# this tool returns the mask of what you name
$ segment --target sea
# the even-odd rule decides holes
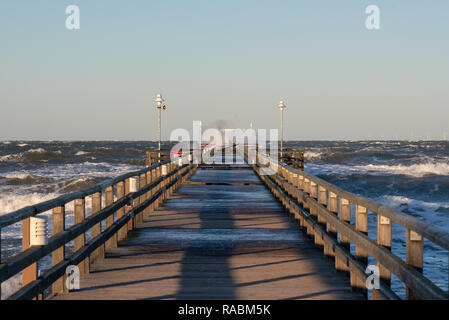
[[[441,229],[449,232],[449,141],[286,141],[285,147],[305,150],[305,171],[315,175],[344,189],[392,207]],[[0,141],[0,215],[68,193],[90,187],[109,178],[142,168],[144,161],[145,150],[157,148],[157,142],[132,141]],[[441,248],[425,240],[424,259],[424,275],[444,290],[448,292],[448,251]],[[21,225],[18,223],[1,230],[2,262],[21,250]],[[405,260],[405,229],[393,223],[392,252]],[[6,298],[20,287],[22,278],[18,275],[2,284],[2,299]],[[369,236],[376,239],[376,215],[369,212]],[[405,289],[401,282],[392,276],[392,289],[404,298]],[[66,227],[73,225],[73,204],[66,207],[67,214]],[[51,262],[50,256],[39,261],[40,273],[48,268]],[[172,144],[163,142],[162,149],[169,148]],[[89,215],[90,205],[87,201],[87,212]],[[50,212],[43,215],[50,219]],[[375,264],[374,259],[369,262]]]

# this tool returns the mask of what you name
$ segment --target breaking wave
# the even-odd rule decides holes
[[[357,165],[327,164],[309,164],[305,166],[315,173],[331,173],[343,175],[350,174],[362,174],[383,175],[387,174],[413,176],[411,177],[421,178],[430,175],[436,175],[449,176],[449,164],[446,162],[430,162],[428,163],[405,165],[383,165],[379,164]]]

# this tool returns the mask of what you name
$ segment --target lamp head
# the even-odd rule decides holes
[[[280,101],[279,105],[278,106],[281,111],[283,111],[286,107],[285,103],[283,102],[285,101]]]
[[[157,94],[157,96],[155,102],[157,103],[157,107],[160,108],[161,108],[162,102],[165,100],[163,99],[161,94]]]

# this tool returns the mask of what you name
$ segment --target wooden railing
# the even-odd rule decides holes
[[[8,299],[42,299],[44,291],[51,287],[51,295],[68,292],[65,283],[67,266],[77,265],[81,274],[89,273],[89,266],[93,261],[105,258],[105,252],[117,246],[118,241],[126,239],[128,232],[132,230],[143,221],[143,216],[148,214],[158,206],[186,179],[193,173],[196,167],[192,162],[192,155],[188,154],[178,157],[175,161],[167,160],[134,172],[128,173],[104,182],[85,190],[64,195],[52,200],[44,202],[31,206],[0,216],[0,230],[15,223],[22,222],[22,252],[9,258],[4,262],[0,264],[0,284],[22,271],[22,288],[12,295]],[[30,218],[45,213],[52,209],[52,234],[45,246],[30,246]],[[38,277],[38,261],[50,254],[52,255],[52,267]],[[74,225],[66,229],[66,207],[70,202],[74,202]],[[86,197],[91,197],[92,205],[91,215],[86,217]],[[74,252],[69,256],[66,251],[66,245],[74,240]],[[86,241],[87,232],[91,232],[91,239]],[[102,196],[105,196],[105,205],[102,209]],[[105,227],[102,231],[102,223]]]
[[[391,273],[406,285],[406,299],[449,299],[449,295],[435,284],[423,275],[424,238],[449,251],[449,233],[446,232],[404,213],[361,196],[346,191],[317,177],[282,163],[278,164],[275,160],[263,154],[257,153],[256,170],[261,178],[286,207],[295,215],[301,225],[314,240],[317,245],[322,246],[324,254],[335,259],[335,269],[349,273],[351,286],[367,295],[366,272],[368,256],[374,258],[377,262],[380,279],[380,288],[371,290],[371,299],[398,299],[396,293],[391,290]],[[405,228],[406,257],[405,261],[391,252],[392,232],[392,223],[397,223]],[[377,215],[377,234],[376,241],[368,236],[368,211]],[[278,169],[276,173],[265,175],[268,165]],[[351,253],[351,244],[355,246],[355,255]],[[355,222],[351,225],[351,213]],[[351,210],[352,203],[356,210]]]

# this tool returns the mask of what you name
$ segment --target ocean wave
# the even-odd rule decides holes
[[[83,177],[81,178],[75,178],[71,180],[64,182],[62,187],[57,191],[61,193],[66,193],[73,192],[85,189],[93,186],[105,180],[107,178],[91,177]]]
[[[2,193],[0,196],[0,215],[15,211],[22,208],[55,198],[60,195],[56,193],[48,193],[44,194],[40,193],[27,193],[23,194],[7,193]]]
[[[23,144],[19,144],[16,146],[21,147],[25,147],[29,145],[25,143],[21,143]]]
[[[32,162],[37,161],[60,160],[64,158],[64,156],[61,151],[46,151],[46,150],[42,148],[39,148],[35,149],[31,149],[25,152],[22,156],[22,160],[24,161],[28,161]]]
[[[304,159],[307,160],[317,159],[321,158],[324,153],[323,152],[313,151],[305,151],[304,154]]]
[[[354,169],[358,169],[370,172],[384,172],[394,174],[399,174],[417,177],[423,177],[430,174],[437,175],[449,175],[449,164],[446,162],[442,162],[438,163],[430,163],[414,164],[406,166],[404,165],[377,165],[371,164],[364,166],[355,166]]]
[[[339,152],[336,152],[332,153],[327,153],[322,155],[321,158],[324,162],[335,164],[339,164],[348,162],[350,159],[350,154],[348,153]]]
[[[7,155],[1,156],[0,158],[0,162],[10,161],[14,161],[20,159],[21,155],[19,154],[9,154]]]
[[[48,182],[52,180],[50,177],[48,177],[26,173],[9,173],[2,177],[5,179],[4,184],[13,185],[27,185],[31,184],[44,183]]]
[[[90,154],[90,152],[83,151],[79,151],[74,155],[76,156],[80,156]]]
[[[310,169],[314,174],[331,173],[343,175],[352,174],[382,174],[405,175],[420,178],[430,175],[438,175],[449,176],[449,164],[446,162],[429,162],[427,163],[404,165],[382,165],[378,164],[358,165],[325,164],[306,164],[306,168]]]
[[[406,196],[389,195],[385,195],[375,200],[396,209],[416,216],[422,219],[431,224],[436,225],[440,228],[444,230],[449,230],[449,222],[448,218],[449,210],[449,202],[430,202],[406,197]]]

